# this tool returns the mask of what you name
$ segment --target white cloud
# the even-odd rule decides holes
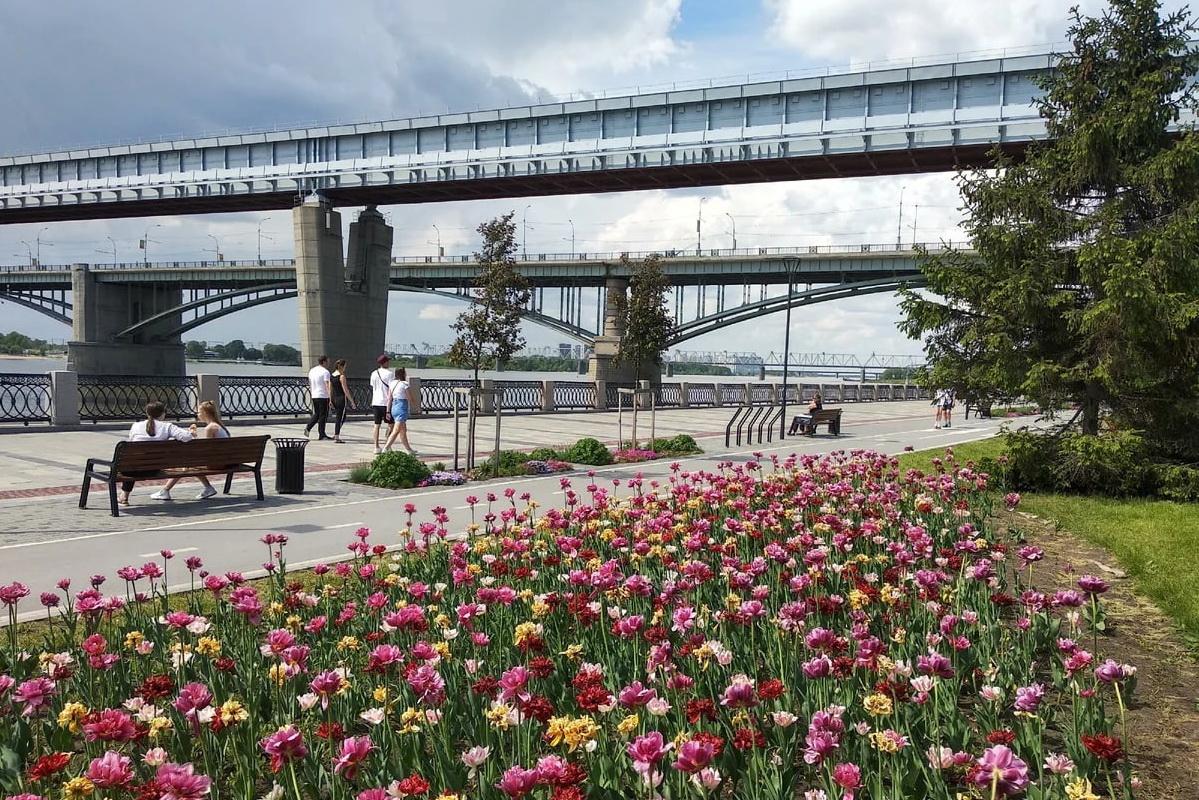
[[[1094,11],[1099,3],[1089,0],[1011,0],[1001,3],[990,0],[894,0],[884,3],[874,0],[838,0],[834,2],[814,2],[810,0],[763,0],[771,18],[772,33],[777,39],[809,56],[837,63],[864,60],[923,56],[1058,42],[1064,37],[1070,6],[1081,5],[1084,11]]]
[[[439,321],[448,321],[455,320],[463,310],[465,304],[455,307],[445,304],[426,304],[419,309],[416,316],[418,320]]]

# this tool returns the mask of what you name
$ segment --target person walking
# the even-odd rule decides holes
[[[197,418],[198,422],[191,425],[189,431],[193,438],[202,439],[226,439],[231,437],[227,428],[223,423],[216,405],[212,400],[201,402],[197,409]],[[167,485],[150,496],[152,500],[172,501],[170,492],[182,478],[172,478]],[[215,496],[218,492],[211,484],[207,476],[195,476],[204,487],[200,494],[196,496],[196,500],[204,500]]]
[[[942,406],[943,400],[946,390],[942,389],[935,390],[933,399],[931,405],[935,407],[934,429],[941,429],[942,425],[943,411]]]
[[[379,454],[381,450],[379,441],[381,429],[385,422],[390,422],[390,402],[391,387],[395,377],[389,366],[390,358],[385,353],[377,357],[377,369],[371,374],[370,383],[372,393],[371,404],[374,424],[373,433],[374,454]]]
[[[404,368],[400,368],[395,371],[395,380],[391,383],[390,406],[390,412],[393,419],[393,425],[384,449],[389,452],[398,437],[406,451],[415,456],[416,452],[411,446],[408,440],[406,424],[409,415],[410,403],[410,386]]]
[[[161,402],[153,401],[146,404],[145,409],[146,419],[132,424],[126,439],[131,442],[176,440],[182,442],[192,441],[193,436],[189,431],[164,420],[166,409]],[[135,484],[134,480],[127,480],[122,482],[117,503],[128,506],[130,494]],[[147,472],[146,477],[156,474],[156,472]],[[138,477],[137,473],[126,473],[133,477]]]
[[[943,391],[941,408],[942,412],[942,427],[947,428],[951,427],[951,423],[952,411],[954,407],[956,398],[955,393],[953,389],[947,389]]]
[[[326,427],[328,416],[332,378],[327,366],[328,360],[327,356],[321,355],[318,359],[318,363],[308,373],[309,388],[312,401],[312,414],[306,424],[304,433],[307,438],[314,426],[318,428],[319,440],[327,440]]]
[[[333,409],[335,425],[334,443],[346,443],[340,438],[340,433],[346,418],[347,409],[357,409],[350,390],[346,373],[347,363],[346,359],[339,359],[334,363],[335,368],[331,377],[331,404]]]

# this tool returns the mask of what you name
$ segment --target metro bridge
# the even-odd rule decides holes
[[[636,253],[537,254],[517,262],[517,268],[535,288],[524,317],[593,347],[605,332],[603,315],[613,286],[620,290],[630,274],[621,257],[635,260],[660,254],[664,271],[674,287],[674,346],[716,330],[783,309],[880,292],[894,292],[900,285],[923,285],[914,245],[857,244],[774,248],[713,249],[696,253]],[[228,315],[299,295],[295,259],[258,260],[16,266],[0,267],[0,299],[23,305],[72,326],[76,341],[88,333],[85,318],[98,307],[87,295],[105,292],[104,315],[110,320],[124,313],[125,326],[108,332],[112,341],[134,344],[176,340],[193,329]],[[393,258],[388,269],[388,291],[419,292],[440,299],[466,301],[479,267],[473,256],[435,257]],[[784,292],[772,295],[769,287],[782,285]],[[935,251],[953,244],[923,245]]]
[[[293,208],[299,198],[317,191],[335,206],[417,203],[502,197],[589,193],[819,178],[916,173],[987,165],[993,148],[1016,154],[1046,133],[1033,102],[1042,94],[1036,80],[1053,67],[1056,58],[1043,47],[924,63],[888,64],[875,68],[784,73],[779,79],[717,85],[711,81],[682,88],[432,116],[47,152],[0,158],[0,224],[9,223]]]

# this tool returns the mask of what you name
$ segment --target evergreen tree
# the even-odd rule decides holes
[[[515,269],[516,244],[512,212],[482,224],[477,228],[483,239],[481,251],[476,253],[479,269],[469,308],[459,316],[453,327],[457,335],[448,355],[455,366],[472,371],[475,386],[479,386],[479,373],[484,365],[507,361],[526,344],[520,328],[521,317],[531,297],[527,280]]]
[[[624,332],[615,360],[617,364],[632,365],[636,380],[659,377],[663,351],[667,349],[674,324],[668,312],[666,297],[670,286],[657,255],[651,255],[643,260],[632,263],[627,256],[622,256],[622,264],[630,273],[628,297],[617,301],[624,319]]]
[[[1092,19],[1074,12],[1069,34],[1071,46],[1044,80],[1039,110],[1047,125],[1047,140],[1030,145],[1021,161],[998,157],[998,171],[975,171],[960,178],[966,227],[975,253],[951,252],[922,259],[930,296],[904,291],[902,328],[913,338],[924,338],[933,384],[952,386],[965,395],[1023,395],[1046,407],[1079,404],[1083,433],[1098,433],[1101,409],[1109,409],[1116,424],[1144,431],[1159,443],[1199,451],[1199,185],[1199,138],[1181,115],[1196,108],[1192,84],[1197,52],[1190,43],[1195,30],[1188,10],[1162,16],[1157,0],[1112,0],[1107,11]]]

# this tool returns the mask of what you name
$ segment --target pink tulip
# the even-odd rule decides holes
[[[134,776],[131,765],[131,758],[112,751],[106,751],[103,756],[92,760],[85,774],[99,788],[115,788],[123,786],[131,781]]]
[[[373,744],[368,735],[359,737],[349,737],[342,741],[340,753],[334,760],[334,774],[342,774],[346,780],[354,780],[362,763],[374,748]]]
[[[511,767],[505,771],[496,786],[510,798],[520,798],[530,792],[536,785],[538,778],[538,771],[534,769],[525,769],[517,765]]]
[[[260,745],[265,753],[270,757],[270,764],[273,772],[279,772],[285,762],[304,758],[308,752],[301,732],[295,727],[290,725],[281,728],[274,733],[261,740]]]
[[[626,751],[633,761],[635,770],[643,774],[651,771],[670,749],[672,745],[665,744],[663,736],[660,732],[654,731],[637,738],[627,746]]]
[[[193,764],[181,764],[167,762],[158,767],[156,778],[160,792],[160,800],[199,800],[209,793],[211,786],[211,779],[203,774],[195,774]]]
[[[678,751],[678,756],[673,765],[675,769],[689,774],[697,772],[710,764],[715,755],[714,748],[706,742],[694,740],[688,740],[681,745]]]

